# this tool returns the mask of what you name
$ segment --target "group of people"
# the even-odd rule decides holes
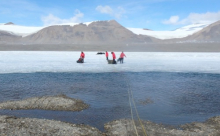
[[[84,61],[85,55],[83,51],[82,50],[79,60],[76,62],[80,63],[84,63]],[[117,61],[120,61],[120,63],[123,63],[124,56],[125,58],[126,56],[123,51],[122,51],[118,60]],[[113,64],[116,64],[116,57],[115,53],[113,52],[111,52],[113,60]],[[108,59],[108,55],[109,57],[107,50],[105,54],[106,56],[107,61]]]
[[[123,63],[124,56],[125,58],[126,56],[123,51],[122,51],[118,60],[117,61],[120,61],[120,63]],[[115,53],[113,52],[111,52],[113,60],[113,64],[116,64],[116,57]],[[106,50],[105,56],[106,54],[106,58],[108,61],[108,52]]]

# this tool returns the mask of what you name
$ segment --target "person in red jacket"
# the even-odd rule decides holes
[[[111,52],[113,59],[113,64],[116,64],[116,60],[115,62],[116,56],[114,52]]]
[[[123,50],[121,54],[120,53],[120,58],[119,59],[120,63],[123,63],[124,56],[125,58],[126,56],[123,52]]]
[[[106,50],[105,56],[106,54],[106,58],[108,61],[108,52]]]
[[[83,51],[82,50],[80,57],[82,59],[82,63],[84,63],[84,61],[85,55]]]

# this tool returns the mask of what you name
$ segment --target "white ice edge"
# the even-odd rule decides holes
[[[157,52],[125,52],[126,56],[124,64],[116,64],[118,65],[107,64],[106,60],[105,55],[96,55],[97,52],[85,52],[86,57],[85,59],[85,63],[83,64],[76,63],[76,60],[80,57],[80,52],[52,52],[44,51],[46,52],[16,51],[0,51],[0,73],[23,73],[46,72],[87,72],[91,73],[114,72],[187,72],[210,73],[215,73],[220,74],[220,53],[191,53]],[[121,52],[116,52],[117,59]],[[109,55],[110,60],[112,57],[109,51],[110,57]]]

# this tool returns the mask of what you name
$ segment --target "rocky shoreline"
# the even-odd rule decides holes
[[[166,126],[161,124],[157,124],[149,121],[133,121],[130,119],[124,119],[116,120],[106,123],[104,126],[105,131],[102,132],[96,128],[84,124],[79,125],[58,121],[45,119],[27,118],[18,118],[18,117],[2,115],[0,118],[0,135],[3,136],[15,135],[30,136],[59,136],[67,136],[71,135],[78,136],[99,136],[103,135],[108,136],[135,136],[137,135],[142,136],[146,135],[151,136],[197,136],[220,136],[220,116],[213,117],[204,122],[195,122],[187,124],[182,125],[178,128],[170,126]],[[75,99],[62,95],[57,96],[53,96],[35,97],[24,100],[16,101],[11,101],[0,103],[0,109],[9,109],[13,110],[28,109],[38,109],[51,110],[74,111],[80,111],[89,107],[89,105],[80,100]]]
[[[145,136],[146,134],[149,136],[220,136],[220,116],[213,117],[202,123],[196,122],[188,124],[183,125],[178,129],[172,127],[168,127],[161,124],[157,124],[149,121],[142,121],[142,127],[139,122],[140,121],[135,121],[135,126],[132,120],[126,119],[116,120],[105,124],[104,129],[105,127],[105,132],[101,132],[96,128],[86,125],[82,124],[77,125],[63,122],[59,121],[43,119],[29,118],[19,118],[11,116],[7,116],[3,115],[4,116],[0,116],[0,135],[3,136],[15,135],[30,136],[67,136],[71,135],[78,136],[136,136],[137,134],[140,136]],[[136,127],[137,132],[136,133],[135,128]]]
[[[141,125],[139,121],[134,121],[126,119],[116,120],[105,124],[106,135],[111,136],[136,136],[137,134],[141,136],[146,136],[144,135],[153,136],[219,136],[220,134],[220,116],[216,116],[218,117],[213,117],[204,122],[200,123],[201,122],[196,122],[188,124],[181,125],[179,129],[170,126],[166,126],[161,124],[157,124],[149,121],[141,121],[142,125]],[[135,126],[136,128],[137,131],[135,131]]]
[[[59,95],[57,96],[49,96],[37,97],[29,98],[24,100],[16,101],[9,101],[1,103],[0,104],[0,109],[20,110],[39,109],[46,110],[50,110],[69,111],[80,111],[88,108],[90,106],[81,100],[70,98],[64,95]]]
[[[51,120],[41,119],[22,118],[18,118],[10,116],[0,116],[0,135],[3,136],[72,136],[70,135],[79,136],[85,135],[90,136],[101,136],[102,134],[98,129],[85,125],[79,125],[71,124],[63,122]]]

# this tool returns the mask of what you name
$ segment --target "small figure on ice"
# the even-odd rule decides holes
[[[105,56],[106,54],[106,58],[108,61],[108,52],[106,50]]]
[[[113,64],[117,64],[115,58],[116,60],[116,56],[114,52],[111,52],[113,59],[112,65]]]
[[[83,51],[82,50],[79,60],[78,59],[77,63],[84,63],[84,61],[85,55]]]
[[[123,50],[121,54],[120,53],[120,58],[119,59],[120,63],[123,63],[124,56],[125,58],[126,56],[123,52]]]

